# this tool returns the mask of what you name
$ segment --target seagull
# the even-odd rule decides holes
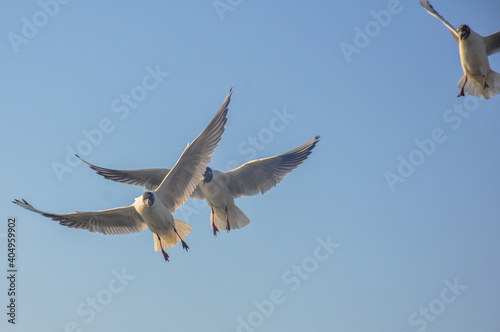
[[[222,172],[207,167],[190,198],[205,199],[211,208],[211,227],[215,236],[220,229],[226,229],[229,233],[230,229],[241,229],[250,223],[249,218],[234,204],[234,198],[262,194],[278,184],[285,176],[296,168],[306,160],[318,142],[321,136],[317,136],[304,144],[288,152],[272,157],[250,161],[237,168],[227,172]],[[107,179],[114,181],[143,187],[149,190],[155,190],[163,178],[169,174],[170,170],[162,168],[127,170],[118,170],[100,167],[90,163],[77,156],[92,169]]]
[[[458,82],[457,86],[460,90],[458,97],[465,96],[465,92],[471,95],[487,99],[500,93],[500,74],[490,69],[488,57],[500,51],[500,31],[485,37],[483,37],[474,31],[467,25],[460,25],[457,30],[439,14],[434,9],[430,3],[426,0],[420,0],[420,3],[427,12],[441,21],[446,27],[450,29],[455,40],[459,45],[460,57],[464,75]]]
[[[175,245],[180,241],[184,250],[188,251],[189,247],[184,240],[193,227],[173,217],[172,213],[185,203],[197,185],[204,172],[214,150],[221,138],[227,121],[227,114],[232,92],[232,88],[220,108],[208,125],[192,143],[187,146],[170,172],[161,179],[155,189],[150,189],[140,196],[136,198],[133,204],[129,206],[99,211],[58,214],[45,212],[35,208],[25,200],[13,200],[14,203],[28,210],[35,212],[59,222],[63,226],[107,234],[127,234],[144,231],[148,227],[153,234],[155,252],[161,250],[165,260],[169,262],[169,257],[165,250]]]

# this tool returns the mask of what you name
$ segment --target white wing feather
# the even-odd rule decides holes
[[[45,212],[37,209],[23,199],[22,201],[18,200],[12,202],[28,210],[35,212],[59,222],[60,224],[71,228],[84,229],[93,232],[97,232],[105,234],[126,234],[140,232],[148,227],[140,215],[132,205],[127,207],[121,207],[107,210],[87,212],[78,212],[62,214],[57,214]]]
[[[154,193],[172,213],[182,205],[188,199],[195,189],[199,182],[204,172],[214,150],[220,140],[225,129],[227,118],[228,106],[231,99],[232,89],[231,89],[217,113],[208,125],[196,139],[191,144],[187,146],[177,162]]]
[[[123,170],[118,170],[101,167],[90,163],[81,158],[79,155],[75,155],[98,174],[107,179],[117,182],[139,186],[152,191],[156,190],[166,176],[171,171],[168,169],[159,168],[149,169]]]
[[[233,170],[223,174],[233,195],[235,198],[263,193],[275,186],[283,179],[285,175],[297,168],[308,157],[319,140],[319,136],[317,136],[306,143],[295,149],[280,155],[272,157],[251,161]]]
[[[98,174],[107,179],[117,182],[126,184],[139,186],[151,191],[156,190],[166,176],[170,171],[170,169],[162,168],[145,169],[125,170],[117,170],[98,166],[90,163],[81,158],[79,155],[75,155]],[[198,185],[189,198],[198,199],[204,199],[204,197]]]
[[[500,31],[485,37],[484,38],[483,40],[485,44],[487,55],[489,56],[496,53],[500,51]]]
[[[459,37],[455,28],[439,14],[427,0],[420,0],[420,2],[422,6],[427,12],[441,21],[446,27],[450,29],[454,38],[457,43],[459,42]]]

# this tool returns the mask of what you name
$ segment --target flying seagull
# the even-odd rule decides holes
[[[475,32],[467,25],[460,25],[457,30],[439,14],[427,0],[420,0],[420,3],[427,12],[441,21],[444,25],[450,29],[455,40],[459,45],[460,57],[464,75],[458,82],[457,86],[460,90],[458,97],[464,96],[466,92],[471,95],[487,99],[500,93],[500,74],[492,70],[487,57],[500,51],[500,31],[485,37],[483,37]]]
[[[59,222],[63,226],[88,230],[92,232],[99,232],[105,234],[125,234],[139,232],[149,228],[153,233],[155,251],[162,251],[165,261],[169,261],[169,257],[165,250],[181,241],[184,250],[190,249],[183,240],[192,229],[190,225],[174,218],[172,213],[184,204],[194,190],[204,172],[214,150],[222,137],[227,119],[228,106],[231,98],[232,90],[230,90],[221,107],[207,126],[195,140],[187,146],[171,171],[160,179],[158,185],[153,189],[149,189],[142,195],[136,198],[134,203],[130,206],[100,211],[58,214],[45,212],[37,209],[24,200],[14,200],[13,203],[31,211],[35,212]]]
[[[247,216],[235,205],[234,200],[236,198],[264,193],[279,183],[285,175],[297,168],[310,154],[321,137],[317,136],[304,144],[288,152],[272,157],[250,161],[239,167],[227,172],[216,171],[207,166],[201,179],[192,194],[190,198],[205,199],[211,208],[211,226],[215,236],[220,229],[230,230],[244,228],[250,221]],[[169,174],[170,170],[161,168],[128,170],[118,170],[100,167],[89,163],[77,156],[91,168],[104,177],[113,181],[144,187],[148,190],[155,190],[165,176]]]

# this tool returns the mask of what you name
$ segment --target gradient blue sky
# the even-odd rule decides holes
[[[462,75],[457,46],[446,27],[423,10],[417,0],[398,2],[394,0],[346,2],[252,1],[220,0],[226,11],[218,14],[212,2],[150,1],[93,2],[71,1],[44,15],[38,1],[4,2],[0,13],[1,69],[0,90],[2,164],[0,255],[2,270],[7,271],[6,233],[8,217],[17,216],[17,325],[7,323],[7,279],[0,283],[1,331],[344,331],[499,331],[500,271],[498,262],[500,249],[500,97],[484,100],[470,97],[458,99],[456,84]],[[121,236],[108,236],[68,228],[11,204],[13,198],[24,198],[38,208],[55,213],[104,209],[128,205],[144,190],[104,180],[82,165],[68,165],[65,160],[69,151],[85,150],[89,162],[113,168],[172,167],[187,143],[195,138],[215,113],[231,86],[234,90],[226,131],[210,165],[219,170],[257,158],[283,153],[320,134],[322,139],[308,160],[267,194],[236,200],[252,222],[247,228],[213,236],[209,224],[210,210],[204,202],[192,201],[174,215],[195,227],[186,240],[191,249],[187,254],[178,246],[168,250],[172,261],[165,263],[161,254],[154,252],[151,231]],[[498,30],[499,1],[435,1],[431,4],[453,25],[467,24],[485,36]],[[101,124],[107,132],[90,143],[83,131],[94,133]],[[491,67],[500,72],[500,54],[490,57]],[[402,177],[390,187],[386,179],[388,172]],[[291,116],[276,129],[276,113]],[[53,167],[63,163],[69,168],[58,177]],[[12,47],[12,35],[25,36],[30,37]],[[340,46],[357,47],[356,52],[346,56]],[[121,98],[134,92],[137,99],[127,104]],[[161,72],[156,81],[146,78],[150,71]],[[355,34],[368,29],[370,36],[364,39]],[[251,137],[258,137],[258,149],[251,146]],[[35,32],[27,26],[35,20],[39,26]],[[404,165],[410,159],[419,165],[413,168]],[[329,241],[335,244],[325,249],[321,244]]]

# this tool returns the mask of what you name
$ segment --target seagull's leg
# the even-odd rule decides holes
[[[227,205],[225,208],[226,218],[226,222],[227,224],[226,229],[228,233],[230,231],[230,227],[228,215]]]
[[[466,74],[466,78],[464,83],[461,89],[461,91],[459,95],[457,97],[465,96],[464,89],[466,84],[468,80],[468,76]]]
[[[214,214],[214,210],[212,206],[211,209],[211,216],[213,232],[214,236],[217,236],[217,232],[219,231],[214,222],[214,218],[215,218]]]
[[[162,244],[161,239],[157,233],[156,234],[157,236],[159,241],[161,250],[165,260],[166,261],[168,262],[169,261],[169,257],[167,253],[164,250],[162,246]]]
[[[486,87],[490,87],[489,86],[486,81],[485,76],[485,75],[482,76],[483,80],[483,88],[485,89]]]
[[[181,237],[175,228],[176,227],[173,227],[174,231],[177,235],[181,241],[183,249],[185,249],[187,252],[189,248],[188,246],[185,242]]]

